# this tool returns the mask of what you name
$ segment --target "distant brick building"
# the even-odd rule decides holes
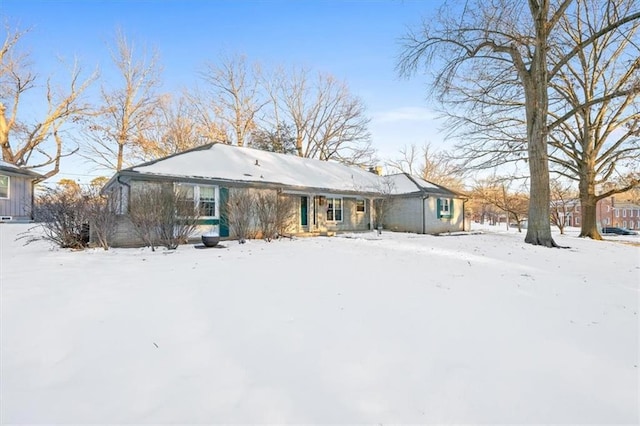
[[[621,227],[631,229],[640,229],[640,205],[627,201],[621,201],[616,199],[616,197],[610,197],[600,201],[597,206],[597,215],[599,223],[603,226],[610,226]]]
[[[596,217],[597,223],[600,228],[607,226],[620,227],[631,229],[640,229],[640,204],[636,204],[619,196],[613,196],[601,200],[597,203],[596,210]],[[567,213],[567,219],[566,226],[580,227],[582,223],[582,210],[579,202],[565,206]]]

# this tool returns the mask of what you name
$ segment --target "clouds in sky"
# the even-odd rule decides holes
[[[372,111],[371,116],[370,130],[373,138],[373,145],[378,151],[378,158],[385,160],[397,157],[401,148],[414,144],[420,146],[429,143],[436,147],[444,147],[444,134],[440,131],[443,125],[435,112],[426,107],[414,106],[401,106],[386,110]]]

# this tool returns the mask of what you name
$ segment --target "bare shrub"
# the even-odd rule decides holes
[[[161,245],[170,250],[176,249],[178,245],[186,243],[190,235],[196,230],[199,213],[192,198],[187,197],[186,193],[174,188],[171,184],[149,184],[132,191],[131,195],[129,216],[136,233],[141,240],[154,251],[157,245]]]
[[[292,213],[295,206],[295,200],[291,198],[274,191],[275,192],[261,192],[256,195],[256,214],[258,221],[258,226],[263,238],[269,242],[273,239],[285,235],[294,218]]]
[[[259,192],[255,198],[255,210],[258,223],[258,227],[263,239],[270,242],[272,239],[277,237],[276,222],[276,214],[278,195],[274,192],[271,191],[267,192]]]
[[[97,186],[93,186],[89,188],[87,196],[85,196],[88,219],[91,227],[92,234],[95,238],[95,242],[104,250],[108,250],[112,238],[115,232],[117,224],[117,216],[109,204],[107,197],[101,196]]]
[[[275,227],[279,236],[284,236],[286,234],[293,223],[296,217],[294,213],[297,206],[297,200],[292,197],[280,194],[278,195],[275,213]]]
[[[71,190],[67,187],[59,187],[57,188],[47,188],[35,199],[33,215],[35,221],[40,223],[43,232],[39,234],[28,232],[21,236],[28,243],[39,240],[44,240],[52,242],[62,248],[82,249],[89,244],[89,228],[88,201],[79,190]]]
[[[256,198],[253,193],[248,190],[240,190],[230,193],[227,203],[223,207],[225,210],[228,224],[233,231],[240,244],[244,244],[251,234],[252,217],[256,207]]]
[[[187,243],[189,236],[193,234],[197,228],[197,222],[199,217],[199,213],[193,199],[189,197],[186,191],[182,189],[163,187],[159,194],[158,211],[160,219],[158,223],[158,235],[160,243],[169,250],[177,249],[178,245]]]
[[[152,251],[155,251],[156,243],[156,226],[159,221],[157,207],[158,201],[162,189],[156,185],[148,185],[131,191],[129,203],[129,216],[136,234],[143,242],[147,246],[151,247]]]

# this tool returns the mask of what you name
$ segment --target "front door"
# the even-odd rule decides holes
[[[305,227],[308,226],[308,197],[306,196],[301,196],[300,205],[300,222],[301,226]]]
[[[229,237],[229,227],[228,218],[226,212],[226,205],[228,201],[229,195],[229,189],[221,187],[219,190],[219,210],[220,214],[219,229],[219,235],[222,237]]]

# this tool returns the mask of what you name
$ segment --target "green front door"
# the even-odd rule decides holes
[[[300,210],[301,226],[308,226],[308,197],[306,196],[301,196]]]
[[[227,205],[229,194],[228,188],[219,187],[219,191],[220,201],[219,209],[220,215],[220,219],[219,228],[221,237],[229,237],[229,227],[227,213]]]

